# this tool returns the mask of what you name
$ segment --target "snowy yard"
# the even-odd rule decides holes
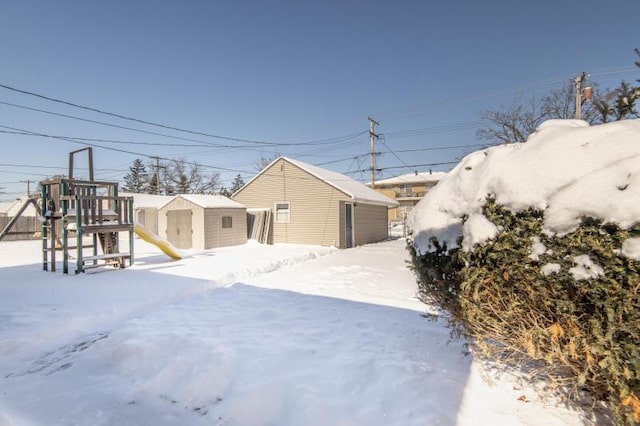
[[[153,246],[136,239],[136,265],[123,270],[102,269],[75,276],[42,271],[39,241],[0,242],[0,425],[429,425],[578,425],[587,421],[577,413],[540,398],[508,377],[485,381],[486,372],[467,355],[461,342],[449,342],[449,333],[441,321],[431,322],[420,316],[427,309],[415,297],[416,283],[405,263],[408,257],[403,239],[341,251],[322,247],[286,245],[265,246],[252,242],[242,246],[206,251],[188,251],[183,259],[173,263]]]

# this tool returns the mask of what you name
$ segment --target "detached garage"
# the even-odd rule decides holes
[[[340,248],[347,248],[378,241],[388,238],[387,210],[398,206],[397,202],[342,174],[284,157],[275,160],[233,195],[234,199],[249,208],[253,215],[257,208],[270,214],[264,216],[265,230],[258,232],[267,236],[263,241],[275,243],[288,243],[333,246]],[[255,234],[251,228],[250,233]]]
[[[226,197],[215,195],[183,194],[176,196],[158,209],[158,225],[159,235],[165,238],[176,247],[182,249],[206,249],[243,244],[247,242],[247,222],[246,207]]]

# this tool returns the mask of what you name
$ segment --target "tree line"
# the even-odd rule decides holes
[[[187,161],[183,159],[158,161],[155,165],[150,162],[146,164],[138,157],[129,168],[129,172],[124,177],[124,183],[123,190],[127,192],[165,195],[188,194],[215,194],[229,197],[243,187],[245,183],[240,173],[236,175],[229,188],[221,184],[219,174],[214,172],[208,173],[203,170],[203,166],[197,162]],[[277,152],[269,156],[261,156],[255,166],[256,172],[260,172],[273,161],[280,156]]]
[[[232,183],[231,187],[227,189],[224,185],[220,185],[220,175],[214,172],[210,173],[203,171],[203,166],[197,162],[188,162],[184,160],[170,160],[156,163],[155,165],[151,163],[146,164],[138,157],[129,168],[129,172],[124,177],[125,184],[123,190],[127,192],[165,195],[188,194],[218,194],[228,197],[245,185],[241,175],[237,174]]]

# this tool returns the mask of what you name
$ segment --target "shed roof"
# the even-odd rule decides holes
[[[23,196],[12,200],[4,201],[0,201],[0,214],[4,214],[11,217],[16,215],[23,206],[23,204],[29,199],[25,196]],[[26,209],[21,215],[27,217],[27,216],[32,217],[37,215],[36,209],[33,205],[29,205]]]
[[[218,195],[194,194],[179,194],[163,204],[160,208],[165,206],[173,199],[180,197],[197,205],[203,208],[238,208],[245,209],[245,206],[226,197]]]
[[[15,205],[17,201],[15,200],[12,200],[8,201],[0,201],[0,213],[8,213],[11,208]]]
[[[133,197],[134,208],[155,208],[157,209],[164,205],[174,198],[173,196],[140,193],[120,192],[119,195],[124,196],[129,196]]]
[[[279,157],[246,184],[245,187],[271,167],[274,164],[281,159],[294,165],[339,190],[355,201],[383,205],[390,207],[395,207],[399,205],[397,201],[391,199],[375,191],[363,184],[343,174],[325,169],[286,157]]]

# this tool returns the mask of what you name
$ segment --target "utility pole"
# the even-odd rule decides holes
[[[372,118],[368,116],[368,120],[370,121],[370,128],[369,132],[370,136],[370,149],[371,163],[370,167],[371,173],[371,189],[375,189],[375,141],[379,136],[375,132],[375,126],[380,124]]]
[[[27,197],[31,196],[30,195],[30,182],[32,181],[28,180],[25,180],[27,181],[19,181],[22,183],[26,183],[27,185]]]
[[[582,103],[582,85],[587,78],[587,76],[584,72],[579,76],[575,77],[574,82],[576,90],[575,105],[575,119],[582,119],[582,113],[581,109]]]

